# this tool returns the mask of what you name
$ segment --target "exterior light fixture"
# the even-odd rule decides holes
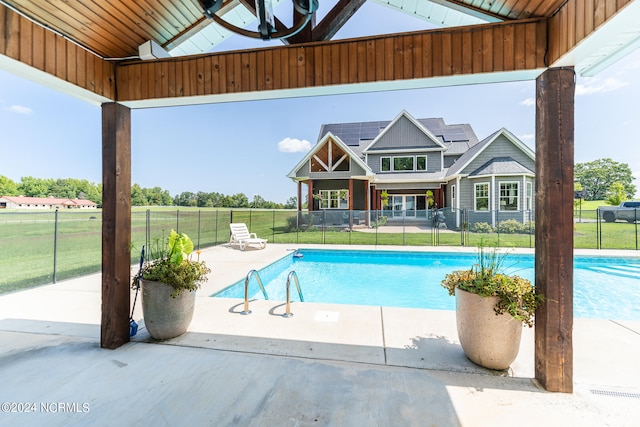
[[[255,10],[258,21],[258,31],[252,31],[241,28],[227,22],[216,14],[222,7],[224,0],[198,0],[205,16],[214,21],[228,30],[247,37],[256,38],[260,38],[264,40],[281,39],[285,39],[296,34],[309,23],[313,15],[317,10],[319,5],[318,0],[292,0],[295,10],[301,15],[301,19],[290,28],[286,28],[281,30],[276,29],[275,18],[272,8],[271,0],[255,0]]]

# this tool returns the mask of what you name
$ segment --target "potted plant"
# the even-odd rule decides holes
[[[486,368],[497,370],[507,369],[517,356],[520,344],[522,329],[524,325],[532,327],[534,323],[534,314],[542,299],[529,280],[516,276],[502,273],[503,264],[508,253],[500,253],[495,247],[487,252],[482,241],[478,248],[477,262],[471,269],[449,273],[441,283],[456,300],[456,320],[459,339],[464,352],[471,361]]]
[[[145,325],[152,338],[159,339],[169,339],[183,334],[187,329],[192,319],[195,305],[195,292],[201,284],[207,281],[207,275],[210,271],[204,261],[190,259],[194,246],[190,238],[184,233],[179,234],[172,229],[169,237],[163,241],[157,240],[154,247],[150,251],[150,260],[144,264],[139,274],[133,278],[132,285],[134,289],[140,286],[142,290],[142,306]]]

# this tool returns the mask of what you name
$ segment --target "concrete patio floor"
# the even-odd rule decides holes
[[[239,251],[224,245],[202,251],[202,256],[212,268],[209,282],[199,291],[194,318],[187,334],[161,343],[150,339],[140,319],[140,330],[131,342],[115,350],[100,349],[100,274],[95,274],[0,297],[0,426],[74,426],[101,425],[200,426],[540,426],[637,426],[640,421],[640,322],[576,318],[574,324],[574,394],[547,393],[533,381],[534,346],[533,331],[525,328],[520,354],[508,372],[492,372],[468,362],[459,344],[455,327],[455,313],[449,311],[303,303],[292,303],[293,318],[282,318],[285,309],[282,301],[251,301],[252,315],[241,316],[242,300],[207,297],[243,277],[251,269],[259,269],[288,253],[295,245],[270,245],[264,250]],[[143,317],[138,303],[134,318]],[[410,248],[414,250],[445,250],[441,248]]]

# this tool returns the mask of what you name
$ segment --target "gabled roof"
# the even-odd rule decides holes
[[[469,178],[490,175],[513,175],[534,174],[534,172],[517,161],[510,157],[497,157],[490,160],[469,174]]]
[[[297,178],[296,173],[304,164],[310,160],[312,156],[316,153],[327,143],[331,140],[346,152],[356,164],[365,170],[367,176],[373,176],[374,174],[369,166],[357,155],[338,137],[329,132],[325,135],[289,173],[287,177],[294,179]]]
[[[437,137],[426,128],[405,110],[402,110],[398,116],[391,121],[389,125],[384,128],[374,139],[363,151],[363,153],[366,153],[373,149],[375,145],[379,143],[384,137],[402,118],[406,118],[408,120],[414,125],[432,141],[437,146],[446,150],[447,148],[443,143],[439,141]]]
[[[505,128],[502,128],[489,136],[471,148],[458,159],[449,169],[447,173],[447,178],[458,174],[489,146],[501,135],[503,135],[525,154],[535,161],[535,154],[532,150]],[[530,172],[527,168],[528,173]]]
[[[387,120],[385,121],[378,121],[343,123],[323,124],[321,127],[318,139],[322,139],[329,132],[340,138],[356,155],[361,155],[362,151],[385,129],[388,127],[391,121]],[[444,155],[460,155],[479,142],[478,138],[469,124],[459,124],[447,125],[442,118],[427,118],[423,119],[416,119],[419,123],[448,148]]]

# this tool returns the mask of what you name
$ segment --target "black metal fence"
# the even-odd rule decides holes
[[[252,232],[272,243],[366,245],[438,246],[476,246],[482,239],[487,245],[534,248],[535,244],[535,216],[533,211],[474,211],[453,209],[360,211],[330,210],[313,211],[240,209],[179,209],[158,208],[132,212],[132,264],[136,263],[142,246],[152,247],[157,243],[161,244],[172,229],[189,235],[198,249],[229,242],[229,223],[244,221]],[[100,210],[28,212],[0,211],[0,293],[29,286],[52,282],[101,271],[102,214]],[[604,211],[582,211],[577,211],[574,220],[574,247],[579,248],[604,249],[639,249],[639,212],[627,220],[605,221]]]

